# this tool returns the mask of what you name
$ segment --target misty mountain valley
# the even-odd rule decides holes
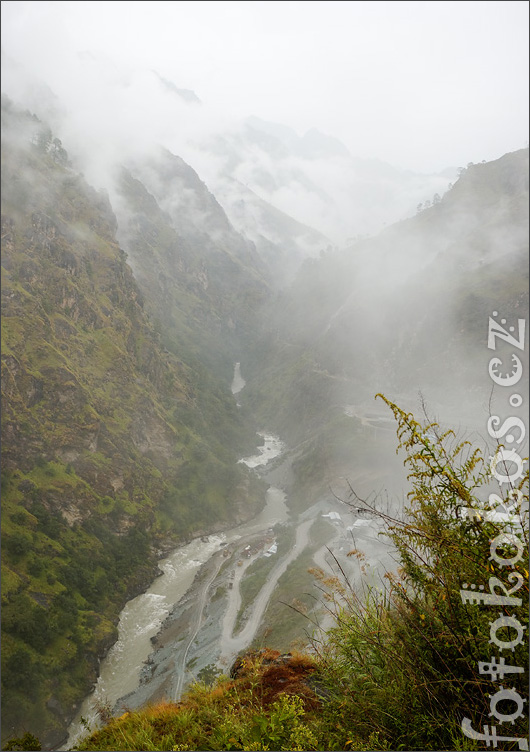
[[[38,19],[38,9],[99,4],[5,3],[9,31],[3,39],[1,213],[2,309],[2,750],[528,750],[528,273],[529,147],[505,149],[492,158],[436,169],[403,169],[386,160],[354,155],[352,145],[308,123],[304,130],[253,115],[230,120],[160,68],[119,68],[95,52],[76,53],[74,85],[21,63],[9,43],[20,23]],[[103,109],[89,107],[92,82]],[[154,5],[203,7],[200,3]]]

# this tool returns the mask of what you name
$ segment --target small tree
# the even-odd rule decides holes
[[[68,163],[68,155],[65,149],[63,148],[61,140],[57,138],[53,138],[50,147],[50,151],[51,155],[55,162],[64,166]]]
[[[52,134],[51,130],[47,127],[42,127],[38,132],[36,136],[36,145],[38,150],[42,152],[47,153],[50,149],[52,141]]]

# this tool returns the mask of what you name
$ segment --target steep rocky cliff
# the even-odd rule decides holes
[[[209,259],[200,259],[195,269],[191,256],[178,265],[182,242],[168,223],[159,227],[165,238],[147,240],[149,211],[160,213],[153,198],[128,175],[123,184],[151,209],[130,214],[138,228],[132,246],[155,274],[144,288],[153,295],[148,304],[117,238],[117,219],[106,196],[93,190],[73,168],[61,143],[32,115],[20,112],[5,98],[2,109],[2,521],[3,735],[28,729],[50,743],[64,736],[65,722],[96,676],[98,658],[114,640],[116,616],[126,599],[146,585],[155,574],[158,549],[251,515],[262,501],[262,491],[250,472],[237,463],[238,454],[255,441],[255,427],[236,406],[229,389],[232,352],[236,349],[241,276],[236,259],[221,259],[211,277],[217,277],[225,262],[224,288],[215,294],[231,299],[212,324],[216,302],[208,290]],[[177,332],[167,337],[172,349],[161,342],[160,325],[148,313],[162,317],[164,313]],[[258,276],[244,307],[247,317],[266,288]],[[163,283],[154,260],[169,257],[176,262]],[[186,288],[191,293],[179,310],[187,319],[180,331],[175,309]],[[202,364],[199,357],[210,341],[216,345]],[[158,293],[164,285],[174,290],[165,301]]]
[[[163,332],[164,343],[198,359],[202,365],[227,376],[239,354],[252,340],[257,324],[256,312],[268,295],[268,272],[253,244],[234,229],[222,208],[195,171],[180,158],[165,150],[160,150],[153,156],[140,161],[121,171],[117,179],[114,204],[119,224],[119,237],[126,249],[138,283],[145,295],[148,307]]]

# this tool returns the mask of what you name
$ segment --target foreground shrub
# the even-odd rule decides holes
[[[473,449],[469,442],[457,442],[453,431],[441,432],[436,422],[421,426],[412,416],[384,398],[398,421],[399,448],[404,449],[412,488],[402,517],[390,516],[366,501],[363,506],[385,522],[386,532],[396,549],[398,562],[396,572],[386,575],[388,587],[367,589],[361,598],[344,576],[339,584],[330,582],[337,624],[329,631],[319,652],[331,699],[324,712],[363,739],[378,738],[380,746],[373,749],[484,749],[462,733],[462,720],[467,717],[476,731],[496,725],[498,737],[527,737],[528,551],[524,545],[528,523],[528,472],[517,486],[492,496],[491,476],[478,449]],[[491,664],[504,661],[518,669],[502,677],[502,670],[487,673]],[[525,749],[523,742],[506,743],[505,749]],[[501,513],[488,511],[488,499],[495,506],[501,503]],[[363,502],[352,492],[351,504],[357,507]],[[492,699],[502,688],[511,690]],[[363,558],[357,550],[349,554]],[[472,602],[481,597],[486,603]]]

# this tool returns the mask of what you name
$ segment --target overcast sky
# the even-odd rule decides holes
[[[127,71],[137,83],[143,71],[154,69],[180,87],[192,89],[212,112],[229,119],[253,115],[292,126],[301,135],[312,126],[341,139],[355,156],[380,158],[398,167],[427,172],[493,158],[528,145],[528,2],[153,2],[18,2],[2,1],[2,53],[22,63],[45,79],[70,108],[79,108],[81,99],[94,118],[101,118],[101,106],[105,107],[105,121],[112,120],[117,98],[98,79],[109,81],[108,62],[113,64],[114,75],[127,82]],[[85,52],[91,52],[100,65],[93,66],[90,81],[77,74]],[[154,112],[159,121],[168,114]]]

